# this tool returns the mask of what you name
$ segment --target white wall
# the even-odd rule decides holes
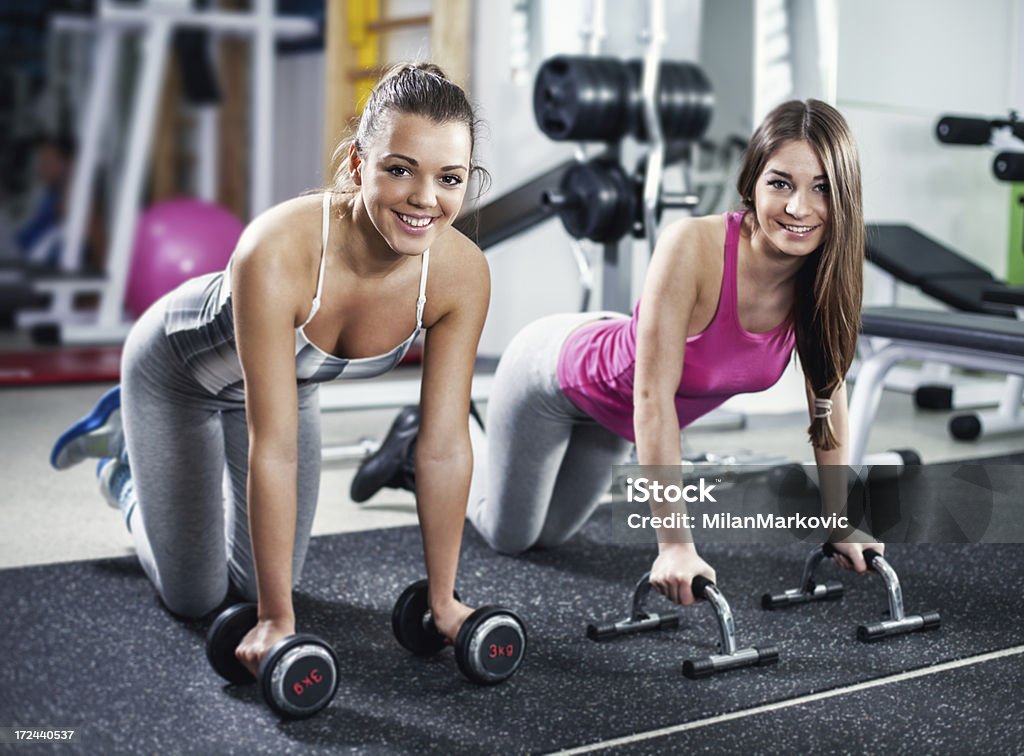
[[[906,222],[966,255],[998,276],[1005,276],[1009,221],[1009,189],[991,176],[992,151],[985,148],[941,145],[934,137],[935,122],[944,114],[1005,115],[1012,103],[1020,8],[1021,0],[976,0],[967,4],[958,0],[843,0],[839,8],[838,108],[845,114],[859,142],[864,178],[865,215],[868,221]],[[900,303],[931,304],[925,297],[901,289]]]

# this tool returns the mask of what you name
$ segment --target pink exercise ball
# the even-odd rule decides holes
[[[224,269],[243,230],[243,225],[232,213],[217,205],[199,200],[182,198],[163,201],[153,205],[141,214],[137,225],[125,301],[127,310],[135,317],[140,316],[153,302],[185,281],[200,275]]]

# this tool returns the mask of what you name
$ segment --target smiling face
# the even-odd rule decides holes
[[[466,193],[471,155],[471,133],[467,124],[456,121],[438,123],[419,115],[396,112],[391,114],[372,143],[365,145],[362,158],[352,147],[349,158],[350,173],[357,187],[369,221],[392,250],[402,255],[418,255],[425,251],[441,233],[451,225],[461,208]]]
[[[803,140],[791,140],[786,142],[769,157],[761,174],[757,179],[754,192],[754,211],[766,245],[785,254],[796,256],[806,256],[823,244],[829,218],[829,184],[820,160],[810,144]]]

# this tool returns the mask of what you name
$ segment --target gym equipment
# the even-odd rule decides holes
[[[939,120],[935,130],[939,140],[947,144],[988,145],[1000,151],[993,161],[992,170],[997,179],[1005,181],[1019,181],[1024,179],[1024,123],[1019,120],[1017,112],[1011,110],[1007,118],[988,119],[963,116],[945,116]],[[949,431],[956,439],[973,440],[983,435],[1024,431],[1024,420],[1021,416],[1022,395],[1024,391],[1024,377],[1010,376],[1006,381],[996,412],[975,413],[954,417],[950,422]],[[1024,320],[1024,307],[1015,296],[1012,289],[1001,285],[987,287],[978,293],[988,309],[1010,310],[1008,314]],[[1009,268],[1012,275],[1017,266],[1020,250],[1011,245],[1011,257]]]
[[[818,583],[814,581],[813,576],[818,563],[826,557],[825,546],[812,550],[806,560],[798,587],[786,590],[780,593],[766,593],[762,595],[761,604],[763,609],[768,610],[816,601],[841,599],[844,593],[843,583],[834,580]]]
[[[526,628],[521,619],[512,611],[498,606],[485,606],[477,609],[466,619],[458,632],[454,646],[458,667],[469,680],[484,685],[493,685],[504,681],[516,673],[524,658],[527,646]],[[431,656],[439,652],[446,644],[446,638],[435,628],[428,604],[428,581],[424,579],[413,583],[404,590],[397,600],[392,613],[392,627],[395,637],[402,646],[417,656]]]
[[[269,707],[279,716],[290,719],[300,719],[312,716],[327,706],[335,695],[339,683],[337,658],[331,646],[316,636],[307,634],[298,634],[280,640],[267,653],[260,665],[258,680],[262,696]],[[248,670],[235,658],[235,651],[243,638],[257,623],[257,604],[245,603],[232,606],[218,615],[208,632],[206,642],[207,658],[215,672],[231,684],[247,684],[256,681]]]
[[[643,60],[626,61],[605,57],[559,55],[544,62],[538,71],[534,89],[534,113],[539,129],[555,141],[592,141],[615,142],[630,134],[640,141],[648,141],[650,136],[644,120],[642,86]],[[659,79],[657,101],[662,137],[669,141],[692,141],[700,138],[709,124],[713,110],[713,98],[710,83],[702,70],[695,64],[677,61],[661,61],[658,72]]]
[[[646,611],[645,604],[652,587],[649,580],[650,572],[646,572],[635,585],[629,616],[617,622],[597,625],[592,623],[587,625],[586,634],[589,639],[599,642],[642,631],[659,629],[676,629],[679,624],[679,613],[666,614],[650,613]]]
[[[249,212],[254,216],[272,204],[271,192],[275,41],[316,36],[318,23],[312,18],[277,15],[272,0],[256,0],[249,11],[196,10],[178,3],[127,4],[97,3],[92,17],[57,15],[53,21],[53,31],[94,33],[92,75],[84,98],[78,157],[72,178],[61,268],[66,271],[76,271],[91,203],[91,194],[96,172],[100,166],[106,119],[110,111],[126,39],[138,38],[142,52],[133,92],[129,93],[131,117],[125,140],[125,153],[116,177],[105,276],[72,282],[59,278],[34,280],[33,287],[54,297],[49,311],[19,313],[18,326],[28,328],[41,323],[57,323],[61,343],[106,343],[123,340],[129,328],[123,314],[131,249],[158,111],[161,83],[172,47],[173,34],[182,29],[204,30],[223,35],[239,35],[252,40],[253,56],[252,159]],[[204,151],[197,174],[210,177],[216,131],[214,114],[205,112],[199,141]],[[98,294],[100,304],[94,317],[85,319],[71,307],[76,294]]]
[[[1003,181],[1014,182],[1024,181],[1024,153],[1002,152],[995,157],[993,164],[993,172],[998,179]]]
[[[615,58],[560,55],[545,61],[538,70],[535,81],[533,99],[535,119],[542,132],[553,140],[602,141],[617,141],[629,133],[631,125],[630,110],[630,71],[623,62]]]
[[[976,370],[982,370],[1024,377],[1024,322],[996,316],[942,312],[891,307],[869,307],[862,310],[862,332],[864,336],[888,339],[886,346],[874,352],[861,363],[850,401],[850,465],[856,467],[862,463],[872,424],[876,415],[887,373],[898,363],[913,360],[931,361]],[[1024,307],[1024,293],[1007,290],[999,295],[1005,301],[1012,301],[1015,306]],[[1019,407],[1020,392],[1017,388],[1017,401]]]
[[[715,612],[720,634],[719,653],[683,661],[682,674],[689,679],[703,679],[724,671],[753,666],[767,666],[778,662],[778,648],[774,646],[737,648],[735,622],[728,603],[715,584],[702,575],[696,575],[691,582],[691,589],[695,597],[707,600]],[[588,624],[586,637],[599,642],[629,634],[651,630],[677,628],[679,623],[678,613],[666,614],[647,613],[643,606],[650,591],[650,572],[646,572],[636,584],[630,613],[628,617],[615,623]]]
[[[880,554],[870,549],[863,553],[869,568],[881,576],[886,586],[890,619],[860,625],[857,629],[857,639],[863,642],[874,642],[884,638],[911,632],[931,630],[940,627],[941,619],[938,610],[911,615],[905,615],[901,588],[896,572]],[[780,594],[765,594],[762,598],[762,608],[771,609],[821,600],[836,600],[843,596],[843,586],[834,580],[820,585],[813,582],[813,571],[822,558],[830,558],[838,554],[832,543],[825,543],[810,554],[805,564],[800,586]]]
[[[1013,318],[1020,307],[1017,291],[976,264],[909,226],[880,224],[868,226],[867,259],[887,275],[875,303],[895,304],[897,280],[914,286],[955,310]],[[913,390],[917,406],[929,409],[969,409],[998,404],[998,410],[973,413],[952,418],[949,431],[958,439],[969,440],[985,435],[1014,432],[1024,429],[1024,421],[1019,416],[1024,382],[1012,375],[1002,382],[961,376],[951,377],[951,363],[934,361],[912,372],[901,369],[894,370],[886,379],[886,386]],[[860,353],[865,360],[872,352],[870,342],[862,339]]]
[[[547,190],[542,193],[541,204],[554,208],[568,233],[575,239],[586,238],[599,243],[614,243],[626,236],[633,228],[637,213],[637,184],[618,163],[609,159],[595,159],[578,163],[564,173],[558,190]]]
[[[160,202],[147,209],[140,217],[137,225],[130,272],[127,283],[125,302],[127,310],[137,318],[157,299],[190,278],[224,269],[244,228],[242,223],[230,212],[214,204],[199,200],[182,198]]]
[[[936,136],[940,142],[948,144],[973,145],[986,145],[993,139],[993,131],[1006,128],[1014,137],[1024,140],[1024,122],[1019,121],[1015,112],[1011,111],[1008,118],[985,119],[972,116],[944,116],[936,123]]]
[[[617,161],[603,157],[574,164],[563,174],[558,190],[545,190],[541,197],[541,206],[553,208],[561,220],[566,231],[575,239],[587,239],[604,244],[615,243],[631,233],[636,239],[646,236],[645,214],[640,211],[643,203],[642,190],[645,180],[647,157],[641,158],[636,174],[629,176]],[[658,191],[656,219],[660,220],[661,213],[665,208],[692,209],[700,203],[700,196],[684,193],[668,193]]]

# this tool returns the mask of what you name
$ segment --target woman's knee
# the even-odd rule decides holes
[[[178,616],[188,619],[199,619],[209,614],[218,608],[223,603],[227,596],[227,584],[197,591],[194,587],[187,590],[162,590],[161,599],[168,610]]]
[[[507,556],[519,556],[536,545],[536,535],[532,533],[493,530],[489,532],[480,531],[483,538],[494,551]]]

